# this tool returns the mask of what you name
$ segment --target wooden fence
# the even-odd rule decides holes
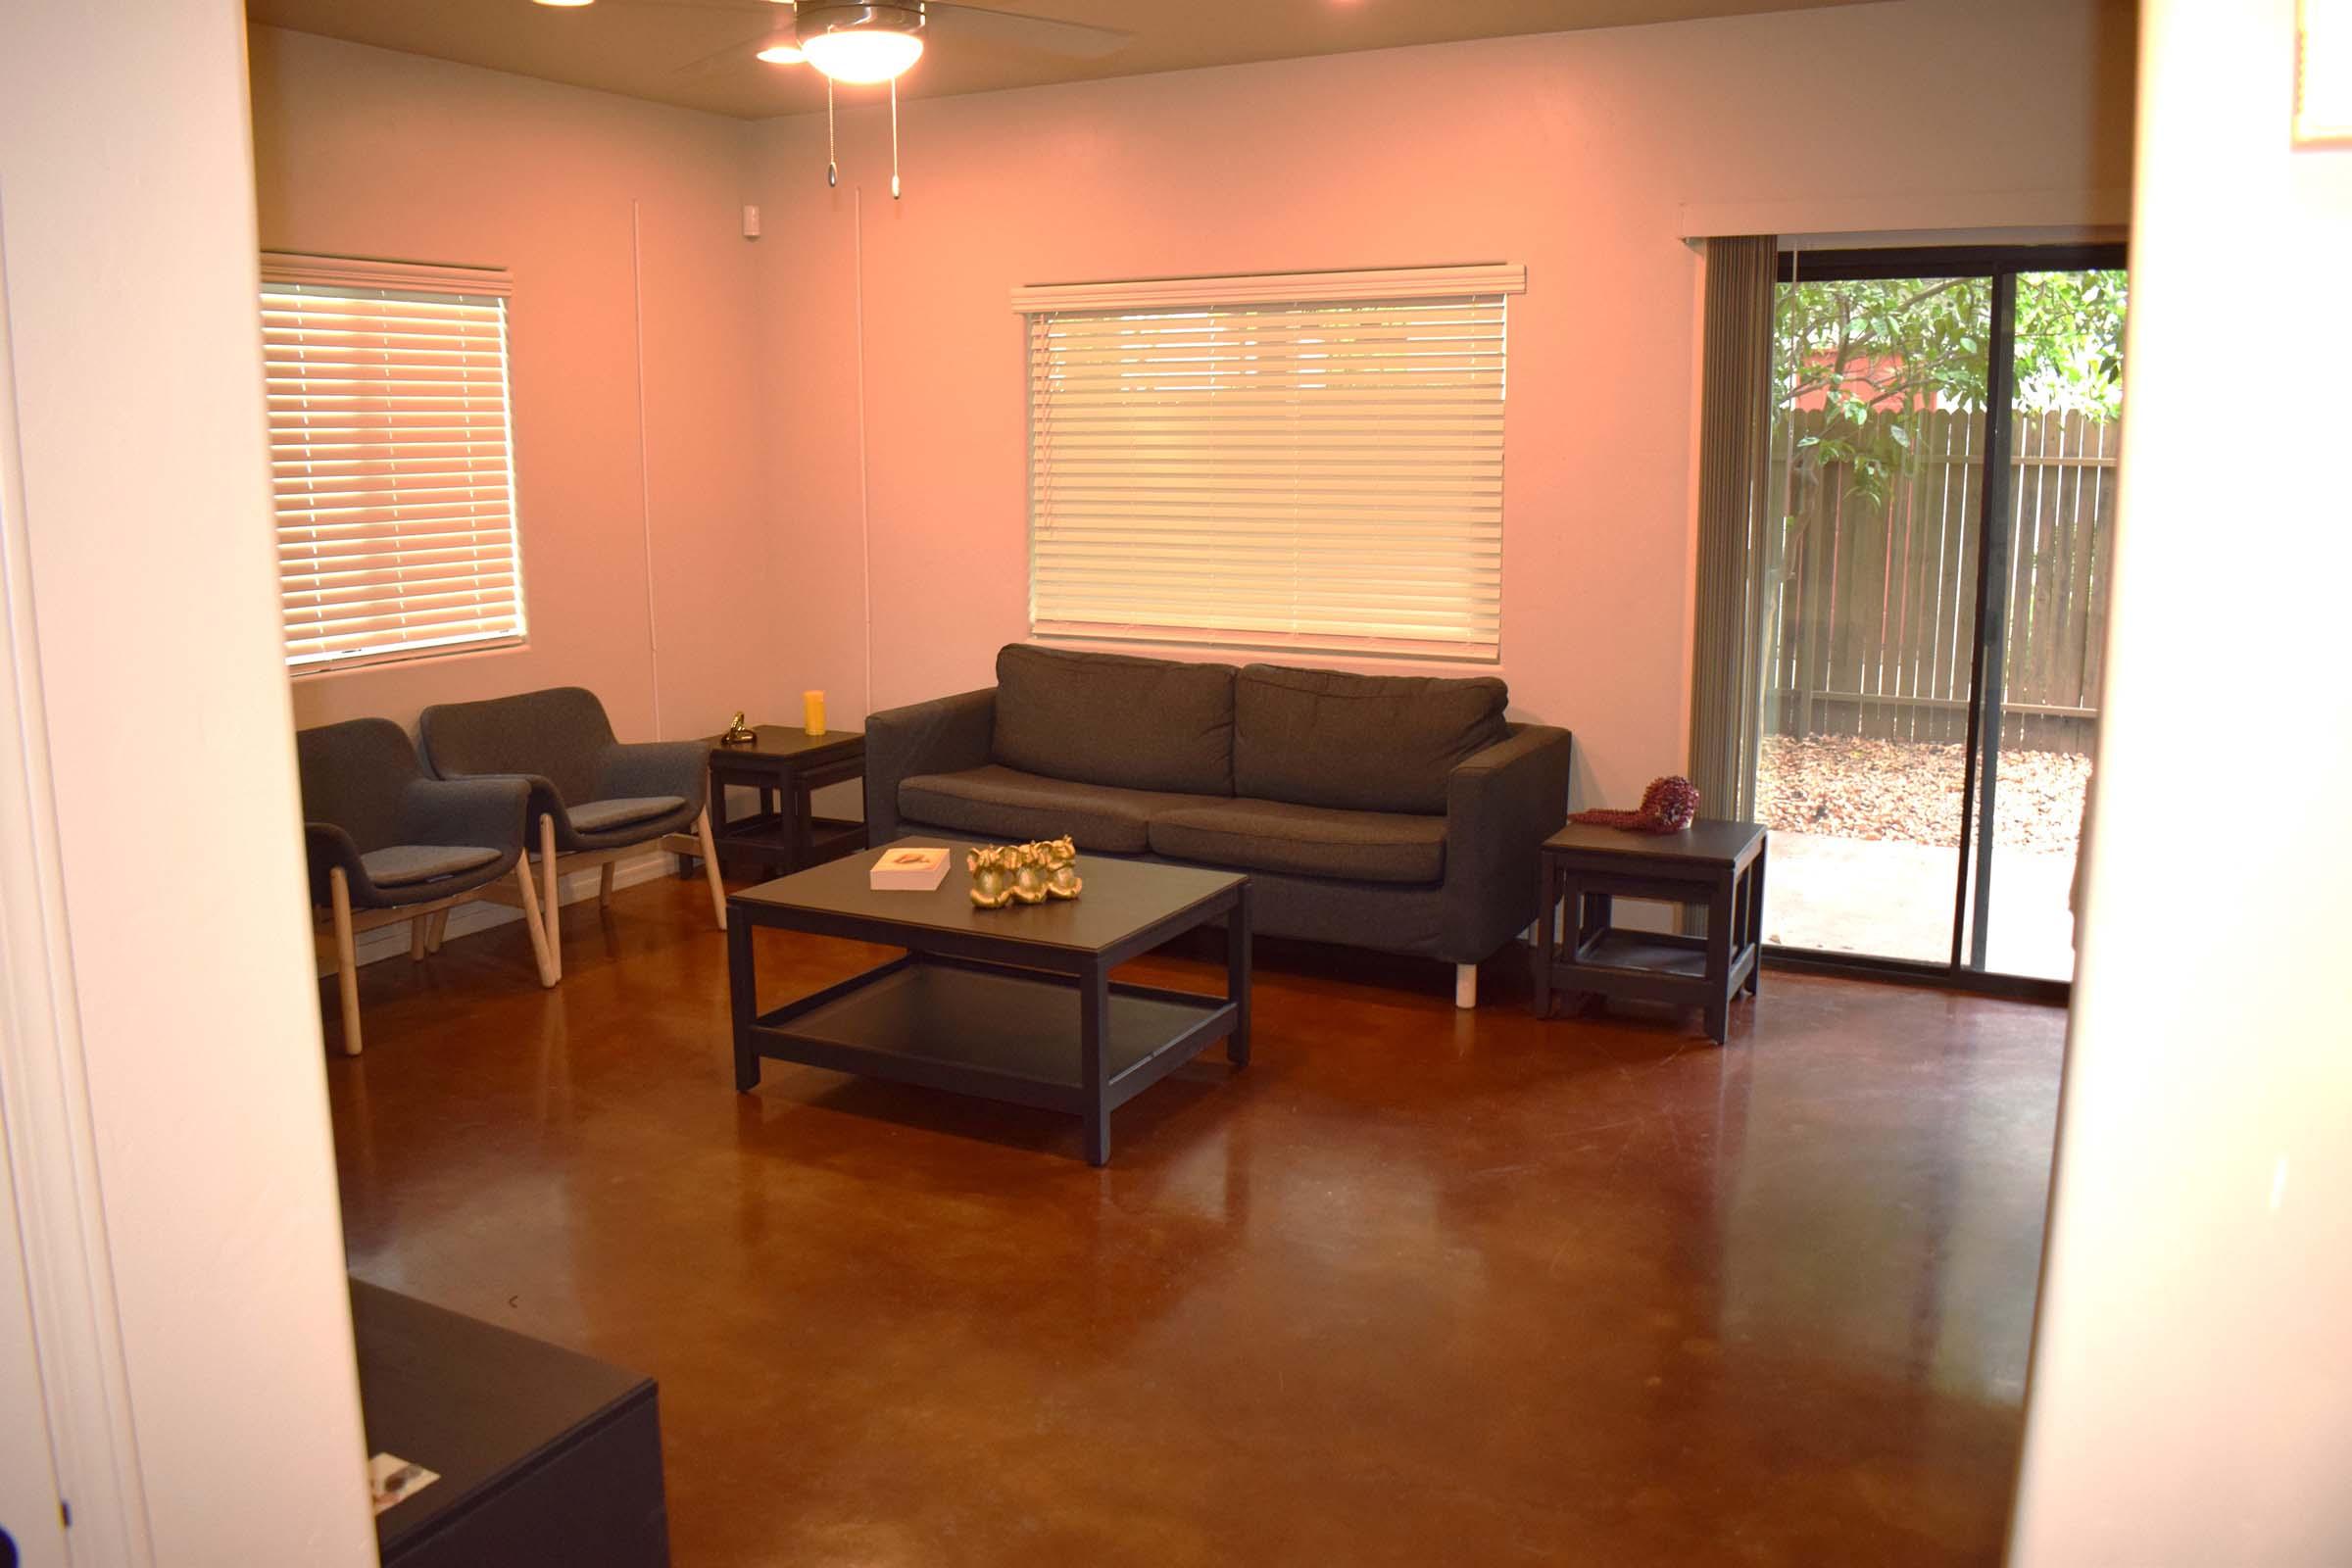
[[[1909,450],[1874,498],[1849,465],[1791,455],[1791,436],[1853,431],[1822,411],[1800,411],[1776,424],[1770,496],[1787,519],[1768,533],[1764,605],[1765,732],[1792,735],[1844,734],[1945,743],[1966,740],[1982,495],[1983,415],[1921,411],[1903,417]],[[2086,752],[2094,727],[2115,508],[2118,427],[2081,414],[2020,416],[2012,456],[2012,547],[2009,567],[2003,747]]]

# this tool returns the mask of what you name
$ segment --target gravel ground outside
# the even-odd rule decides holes
[[[1758,779],[1758,817],[1775,830],[1948,848],[1957,846],[1964,776],[1963,746],[1843,736],[1771,737],[1763,741]],[[2001,754],[1996,796],[1996,845],[2037,853],[2072,853],[2076,850],[2090,759],[2082,755],[2005,749]]]

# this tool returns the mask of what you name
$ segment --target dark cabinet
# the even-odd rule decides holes
[[[438,1474],[437,1480],[376,1516],[384,1568],[666,1568],[668,1553],[656,1387],[651,1379],[357,1280],[351,1294],[368,1452],[389,1452]]]

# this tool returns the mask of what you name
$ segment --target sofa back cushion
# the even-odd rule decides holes
[[[1223,664],[1203,664],[1008,644],[999,654],[992,757],[1001,765],[1054,778],[1138,789],[1223,796],[1233,794],[1234,667]]]
[[[1448,774],[1465,758],[1504,737],[1507,687],[1500,679],[1368,675],[1252,663],[1241,669],[1235,685],[1235,791],[1240,796],[1321,807],[1425,814],[1445,812]]]

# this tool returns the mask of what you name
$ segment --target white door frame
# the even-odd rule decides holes
[[[153,1559],[107,1241],[66,916],[29,569],[13,358],[10,346],[4,246],[0,246],[0,1142],[5,1144],[57,1485],[69,1509],[68,1555],[80,1563],[149,1568]],[[0,191],[0,235],[6,232],[6,192]],[[0,1246],[14,1243],[0,1225]]]

